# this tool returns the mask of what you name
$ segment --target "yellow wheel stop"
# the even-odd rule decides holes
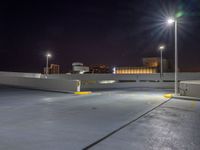
[[[172,98],[173,96],[173,94],[167,93],[169,94],[164,94],[164,97],[167,98]]]
[[[92,94],[92,92],[90,91],[82,91],[78,92],[74,92],[74,94],[79,95],[83,95]]]

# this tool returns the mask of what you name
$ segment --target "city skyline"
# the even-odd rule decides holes
[[[106,64],[110,66],[140,66],[142,57],[160,57],[158,46],[164,43],[167,47],[163,55],[164,58],[174,61],[174,32],[173,28],[164,25],[165,17],[175,15],[180,18],[180,26],[178,30],[179,66],[182,70],[200,70],[200,51],[199,53],[200,46],[198,42],[200,38],[199,32],[200,28],[199,14],[200,10],[200,3],[196,0],[171,0],[167,1],[156,0],[152,1],[144,0],[123,1],[117,0],[106,0],[97,1],[88,0],[84,1],[76,1],[39,3],[35,1],[23,2],[4,2],[1,6],[1,12],[0,37],[0,69],[7,71],[41,72],[46,63],[45,55],[48,51],[52,53],[52,57],[49,63],[59,64],[62,71],[68,71],[71,67],[72,62],[82,62],[87,65],[94,64]]]

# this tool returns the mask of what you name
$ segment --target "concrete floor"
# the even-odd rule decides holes
[[[110,149],[117,150],[176,150],[200,150],[200,102],[179,100],[172,99],[167,103],[145,115],[145,116],[123,129],[99,143],[91,148],[93,150],[112,150]]]
[[[139,150],[148,149],[199,149],[200,147],[200,125],[200,103],[192,101],[178,100],[173,99],[169,101],[163,97],[163,93],[168,93],[169,91],[156,89],[152,90],[146,89],[136,89],[116,90],[100,92],[93,93],[95,94],[78,96],[78,95],[30,90],[11,88],[0,86],[0,149],[19,150],[77,150],[83,149],[92,146],[88,149],[120,150],[133,149]],[[103,141],[96,142],[104,137]],[[165,104],[158,106],[163,103]]]

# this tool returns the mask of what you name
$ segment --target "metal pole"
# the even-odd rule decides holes
[[[161,55],[160,66],[160,72],[162,78],[163,72],[163,61],[162,54],[162,50],[159,51],[161,51]]]
[[[178,43],[177,38],[177,20],[175,20],[175,96],[177,96],[178,92],[178,50],[177,41]]]
[[[47,57],[46,62],[46,73],[48,76],[48,55],[45,57]]]

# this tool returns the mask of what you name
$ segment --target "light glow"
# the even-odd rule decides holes
[[[167,21],[168,24],[171,24],[175,22],[176,21],[172,18],[169,18]]]
[[[101,84],[111,84],[117,82],[114,80],[103,80],[98,82]]]
[[[48,52],[46,56],[48,57],[52,57],[53,56],[49,53]]]
[[[163,46],[162,44],[159,48],[159,50],[164,50],[165,48],[164,44]]]

